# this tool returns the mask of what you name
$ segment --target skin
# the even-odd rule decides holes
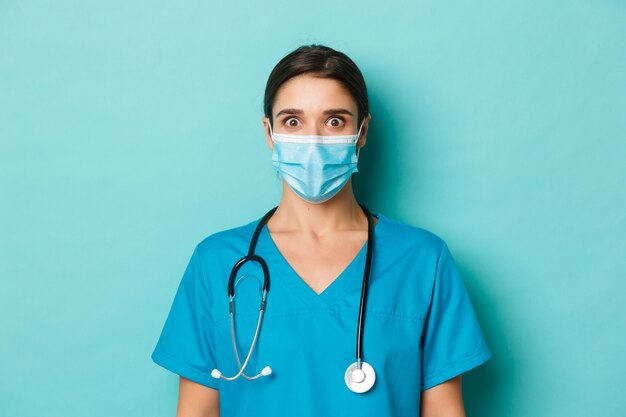
[[[284,182],[282,197],[278,208],[267,225],[271,236],[279,250],[298,275],[319,295],[347,266],[367,241],[367,219],[358,204],[352,191],[352,182],[350,178],[345,186],[331,199],[321,204],[311,204],[301,198]],[[357,123],[358,109],[355,101],[343,86],[335,80],[319,78],[308,75],[302,75],[290,79],[281,86],[274,102],[272,130],[277,133],[285,133],[301,135],[344,135],[355,134],[358,129]],[[357,145],[358,150],[365,145],[370,115],[365,119]],[[269,134],[268,119],[263,117],[268,148],[273,150],[273,142]],[[333,113],[323,114],[330,109],[342,109],[352,114]],[[301,110],[303,114],[290,114],[289,109]]]
[[[178,404],[176,413],[176,417],[220,417],[218,390],[213,389],[197,383],[183,377],[179,377],[179,389]]]
[[[348,265],[367,241],[367,219],[354,196],[351,178],[333,198],[321,204],[312,204],[302,199],[284,182],[281,200],[278,208],[267,224],[270,235],[280,252],[299,276],[316,293],[320,295]],[[345,88],[337,81],[304,74],[288,80],[278,90],[273,107],[272,132],[305,135],[339,135],[356,134],[358,130],[358,108],[356,102]],[[461,375],[421,392],[421,417],[465,417],[461,386]],[[218,391],[180,377],[177,417],[219,417],[219,404]],[[365,145],[371,114],[365,117],[357,143],[357,150]],[[263,117],[267,146],[272,151],[273,143],[270,134],[268,117]]]

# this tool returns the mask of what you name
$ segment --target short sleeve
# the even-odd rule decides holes
[[[211,388],[217,389],[219,382],[210,375],[215,366],[215,343],[211,316],[210,299],[203,277],[200,263],[198,246],[197,245],[185,270],[159,338],[151,357],[155,363],[177,374],[193,381]]]
[[[470,298],[461,276],[458,271],[453,258],[445,242],[444,242],[438,259],[430,307],[424,325],[422,340],[422,390],[428,389],[480,365],[488,360],[492,355],[483,335]]]

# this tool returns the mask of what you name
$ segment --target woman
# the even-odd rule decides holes
[[[178,416],[378,416],[464,416],[460,374],[485,362],[491,357],[463,282],[445,242],[431,232],[401,223],[379,213],[372,215],[354,199],[351,174],[357,171],[358,151],[365,145],[370,119],[366,86],[358,67],[345,54],[320,45],[302,46],[283,58],[271,72],[266,86],[263,123],[268,146],[272,151],[272,164],[283,180],[283,194],[276,210],[243,226],[213,234],[200,242],[193,252],[152,357],[156,363],[180,375]],[[263,261],[249,261],[232,273],[232,288],[228,285],[234,263],[250,252],[263,258],[270,276],[269,292],[263,292]],[[260,295],[266,294],[264,315],[259,312]],[[234,314],[230,314],[229,295],[234,295]]]

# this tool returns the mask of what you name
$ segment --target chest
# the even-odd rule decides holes
[[[343,273],[358,254],[367,241],[367,232],[359,231],[349,231],[322,239],[304,238],[294,233],[277,233],[272,236],[274,243],[285,260],[298,276],[314,291],[319,294]]]

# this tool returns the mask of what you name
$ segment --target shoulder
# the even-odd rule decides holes
[[[243,225],[218,231],[208,235],[198,242],[196,246],[197,255],[202,259],[226,252],[233,252],[240,253],[247,250],[252,235],[255,227],[260,219],[256,219]]]
[[[385,227],[384,239],[386,242],[385,246],[392,248],[393,251],[412,250],[416,250],[434,257],[439,257],[441,253],[447,249],[446,243],[440,236],[433,232],[424,228],[415,225],[409,224],[377,212],[377,214]]]

